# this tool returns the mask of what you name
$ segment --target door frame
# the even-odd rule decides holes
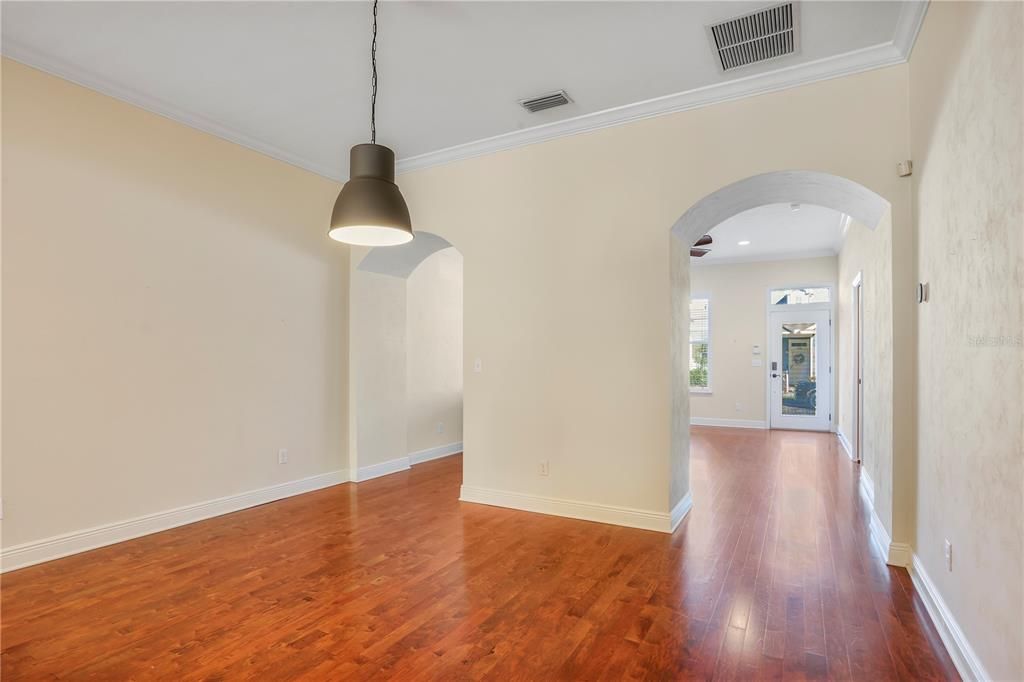
[[[863,281],[863,272],[859,271],[851,283],[851,321],[852,369],[851,373],[852,395],[852,415],[851,426],[852,430],[851,457],[856,462],[861,462],[863,457],[863,418],[864,392],[863,388],[864,364],[863,326],[864,320]]]
[[[836,362],[836,343],[837,333],[836,329],[837,287],[835,282],[821,283],[805,283],[795,284],[781,284],[768,286],[765,291],[766,312],[765,317],[765,345],[766,361],[764,365],[765,397],[765,428],[772,429],[771,378],[771,359],[766,357],[771,354],[771,312],[776,311],[801,310],[828,310],[830,321],[828,335],[830,349],[828,355],[830,378],[830,388],[828,395],[830,417],[827,432],[835,432],[838,416],[835,410],[837,379],[834,369]],[[805,288],[827,288],[829,292],[829,303],[792,304],[771,305],[771,291],[786,288],[792,289]]]

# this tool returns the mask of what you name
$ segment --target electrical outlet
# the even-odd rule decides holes
[[[735,404],[735,412],[738,412],[736,413],[742,412],[743,407],[743,403],[737,401]]]
[[[539,475],[545,477],[549,475],[549,463],[546,459],[539,462],[538,471]]]
[[[289,462],[288,449],[280,449],[278,455],[278,464],[285,464]]]
[[[952,572],[953,568],[952,546],[950,541],[946,538],[944,545],[944,554],[946,563],[947,571]]]
[[[436,425],[436,431],[439,435],[440,434],[444,432],[444,423],[439,421]]]

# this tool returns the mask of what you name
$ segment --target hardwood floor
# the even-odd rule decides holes
[[[887,568],[870,544],[854,468],[829,434],[693,428],[693,510],[674,536],[458,502],[462,457],[451,457],[366,483],[342,485],[3,575],[2,668],[3,680],[88,679],[495,679],[532,680],[571,679],[956,679],[956,673],[905,571]]]

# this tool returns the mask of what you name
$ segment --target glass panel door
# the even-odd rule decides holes
[[[771,348],[768,376],[771,402],[771,428],[779,428],[817,430],[829,430],[831,420],[831,390],[830,345],[831,333],[828,310],[787,310],[770,312]]]

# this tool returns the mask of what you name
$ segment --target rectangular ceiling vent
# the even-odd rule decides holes
[[[798,15],[795,4],[791,2],[759,10],[709,27],[709,34],[723,71],[728,71],[745,66],[766,61],[795,53],[798,47]]]
[[[572,101],[564,90],[560,90],[555,92],[524,100],[520,100],[520,104],[531,113],[535,113],[544,110],[568,104]]]

